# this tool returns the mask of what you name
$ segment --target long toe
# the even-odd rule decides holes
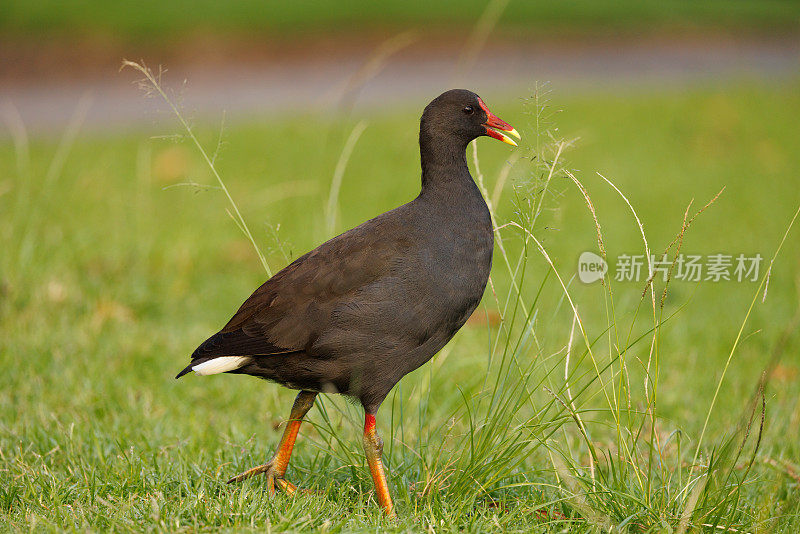
[[[275,483],[276,487],[287,494],[287,495],[291,495],[295,494],[298,490],[297,486],[290,482],[289,482],[283,478],[276,478]]]
[[[263,473],[267,476],[269,492],[272,494],[277,490],[283,491],[288,495],[294,495],[298,490],[297,486],[286,480],[283,476],[278,474],[274,467],[273,462],[268,463],[252,468],[228,480],[227,484],[237,483],[252,477]],[[305,493],[309,490],[299,490]]]
[[[259,474],[269,472],[272,468],[272,462],[268,462],[268,463],[252,468],[242,473],[231,478],[227,482],[227,484],[237,483]]]

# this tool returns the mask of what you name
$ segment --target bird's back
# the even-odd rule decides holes
[[[222,356],[249,357],[248,363],[232,371],[260,376],[294,387],[318,391],[333,390],[360,397],[385,395],[402,376],[431,358],[461,327],[482,297],[491,264],[492,232],[484,202],[467,210],[446,211],[437,201],[421,197],[368,221],[300,257],[259,287],[244,303],[222,330],[204,342],[193,354],[191,367]]]

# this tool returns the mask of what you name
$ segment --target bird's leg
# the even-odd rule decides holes
[[[275,492],[276,483],[280,489],[290,494],[294,493],[297,489],[295,485],[290,483],[283,478],[285,474],[297,435],[303,418],[313,405],[317,393],[308,391],[301,391],[296,398],[286,427],[276,453],[268,463],[252,468],[230,479],[228,483],[240,482],[257,474],[266,473],[268,480],[268,489],[271,494]]]
[[[368,413],[365,416],[365,422],[363,438],[363,443],[367,460],[372,477],[379,505],[386,514],[391,517],[395,517],[392,500],[390,495],[382,461],[383,442],[375,430],[376,422],[374,414]]]

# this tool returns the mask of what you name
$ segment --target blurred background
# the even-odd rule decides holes
[[[167,69],[169,86],[180,91],[184,105],[199,117],[217,120],[223,110],[230,118],[333,111],[338,105],[385,113],[400,104],[415,105],[451,86],[465,85],[489,96],[519,97],[536,81],[550,81],[561,96],[578,91],[679,89],[742,78],[785,80],[795,73],[798,51],[797,33],[800,8],[792,1],[637,1],[603,2],[573,0],[556,4],[537,0],[524,2],[479,0],[432,2],[415,1],[388,3],[318,1],[301,3],[240,1],[223,4],[211,1],[119,3],[109,7],[91,0],[67,2],[5,0],[0,18],[0,80],[5,98],[15,103],[28,128],[50,134],[65,126],[82,96],[88,95],[85,126],[90,129],[122,129],[147,119],[150,110],[131,83],[134,73],[118,72],[122,57]]]
[[[329,237],[414,197],[419,189],[418,120],[424,105],[447,88],[464,87],[479,93],[493,112],[517,128],[524,138],[518,150],[483,138],[468,159],[494,203],[497,224],[520,220],[530,198],[541,198],[542,218],[535,230],[596,335],[608,325],[603,288],[574,280],[580,252],[598,251],[596,223],[566,170],[581,180],[594,204],[609,258],[644,253],[639,228],[621,197],[597,173],[616,184],[636,209],[654,254],[663,251],[680,232],[684,219],[723,192],[692,224],[681,243],[685,254],[762,255],[762,276],[800,203],[800,2],[785,0],[563,0],[358,1],[150,0],[135,2],[0,0],[0,363],[0,442],[7,480],[35,480],[46,463],[53,488],[71,488],[75,456],[92,472],[107,470],[105,454],[123,444],[170,455],[165,446],[188,438],[181,464],[213,469],[232,454],[257,447],[247,437],[285,415],[292,393],[239,377],[171,382],[195,346],[218,328],[267,274],[251,244],[225,211],[231,209],[211,169],[170,107],[123,59],[141,62],[151,69],[224,180],[272,273]],[[799,308],[800,241],[796,227],[785,240],[763,301],[756,282],[674,282],[663,313],[679,313],[663,339],[658,413],[695,438],[714,397],[709,433],[717,437],[736,424],[762,373],[769,378],[769,415],[762,452],[773,465],[800,461]],[[475,369],[486,364],[486,331],[497,333],[510,276],[498,258],[483,308],[432,367],[424,367],[402,383],[408,394],[426,379],[452,394],[451,381],[479,390]],[[571,316],[556,285],[541,294],[543,346],[558,355],[570,332]],[[774,513],[800,511],[796,479],[779,474],[771,491],[752,494]],[[617,283],[614,296],[623,320],[635,322],[645,280]],[[0,507],[23,530],[58,506],[55,489],[46,503],[28,514]],[[535,253],[524,291],[533,296],[551,268]],[[19,495],[2,502],[34,502],[42,492],[20,483]],[[259,399],[259,413],[231,414],[227,408]],[[524,253],[523,237],[511,235],[505,243],[512,258]],[[267,453],[278,431],[260,437],[255,455]],[[90,511],[99,506],[79,491],[75,500]],[[551,167],[556,168],[551,188],[540,185]],[[105,528],[89,522],[72,524],[82,529]],[[448,418],[444,401],[436,422]],[[738,334],[736,357],[728,359]]]

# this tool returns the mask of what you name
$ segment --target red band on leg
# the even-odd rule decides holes
[[[365,416],[364,435],[375,431],[376,421],[374,415],[367,413]]]

